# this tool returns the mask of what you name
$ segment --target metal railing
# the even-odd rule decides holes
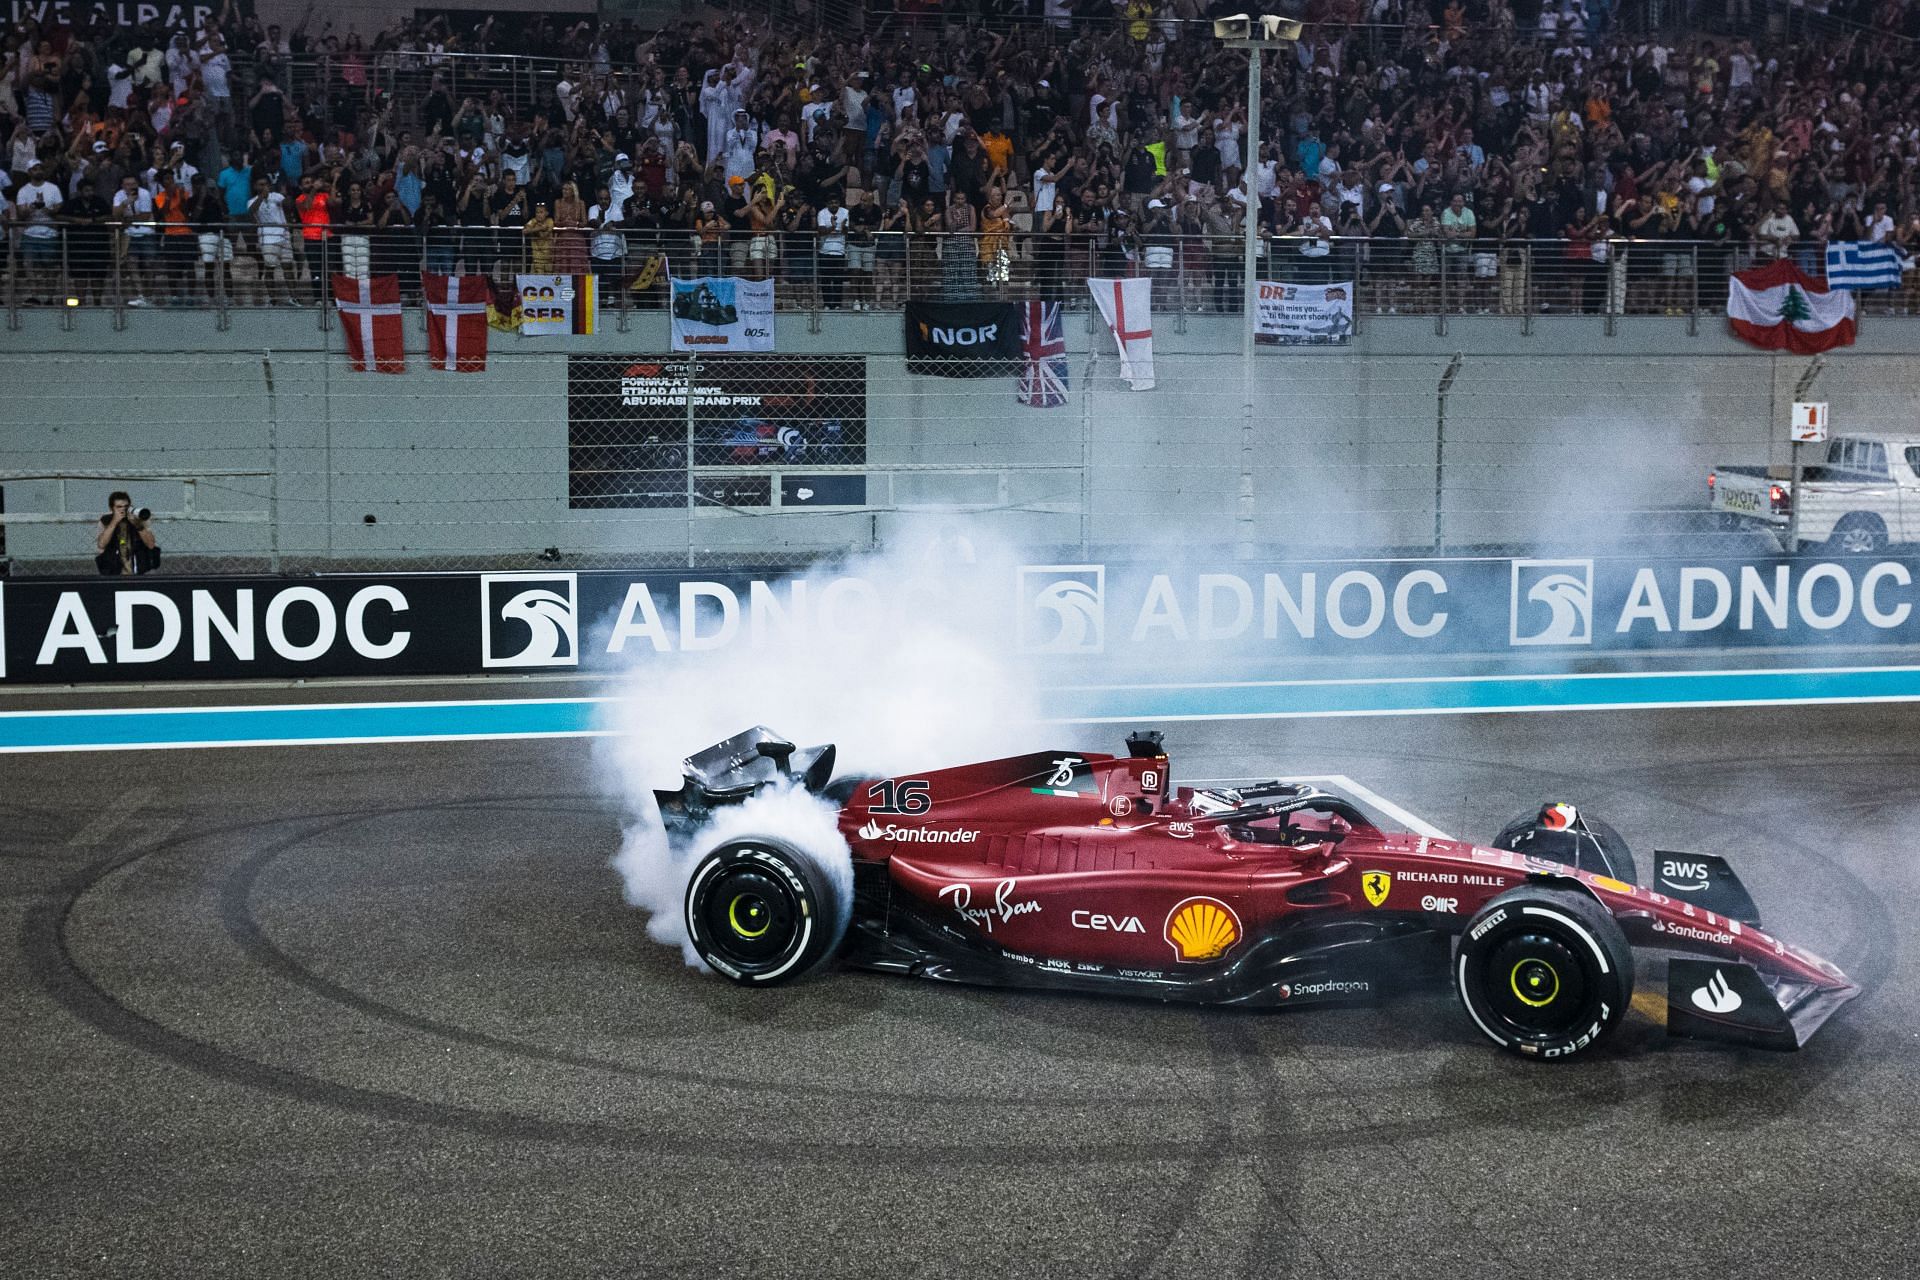
[[[776,281],[775,306],[787,311],[898,310],[910,298],[1053,300],[1084,308],[1088,277],[1147,276],[1156,281],[1155,310],[1176,315],[1241,311],[1243,243],[1238,236],[1057,234],[1022,230],[976,233],[882,231],[848,237],[841,253],[814,231],[749,232],[567,227],[531,233],[520,227],[468,226],[392,229],[160,224],[19,229],[8,239],[0,292],[14,328],[25,310],[168,306],[216,311],[224,327],[233,308],[314,305],[330,296],[330,275],[398,275],[405,299],[418,300],[420,272],[489,274],[503,292],[518,273],[591,274],[601,277],[601,303],[620,312],[664,308],[668,276],[729,275]],[[1270,236],[1259,242],[1261,278],[1287,284],[1351,283],[1355,315],[1470,315],[1707,316],[1723,314],[1730,273],[1770,259],[1773,246],[1618,238],[1601,241]],[[1920,272],[1909,272],[1900,287],[1857,294],[1863,315],[1920,314]],[[1825,272],[1822,244],[1786,245],[1787,255],[1816,278]]]

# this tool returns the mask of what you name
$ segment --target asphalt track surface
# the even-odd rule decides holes
[[[595,791],[589,741],[522,741],[0,757],[0,909],[15,944],[0,952],[0,1276],[189,1276],[1696,1276],[1906,1277],[1920,1274],[1920,986],[1911,905],[1920,901],[1920,706],[1892,705],[1170,725],[1177,777],[1343,773],[1452,834],[1484,836],[1543,798],[1572,799],[1608,819],[1638,845],[1728,854],[1776,932],[1832,957],[1867,988],[1798,1055],[1675,1042],[1638,1009],[1602,1053],[1557,1068],[1502,1056],[1481,1039],[1443,986],[1374,1007],[1257,1014],[981,990],[841,971],[773,992],[736,990],[648,940],[606,864],[620,834],[617,809]],[[1061,744],[1098,749],[1119,733],[1094,725]]]

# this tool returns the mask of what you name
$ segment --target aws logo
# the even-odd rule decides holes
[[[577,606],[577,576],[572,573],[489,573],[481,575],[482,668],[570,667],[579,665]]]
[[[1174,948],[1178,962],[1197,963],[1218,959],[1237,944],[1242,936],[1242,927],[1237,915],[1229,905],[1217,899],[1203,896],[1183,900],[1170,911],[1164,929],[1163,937]]]

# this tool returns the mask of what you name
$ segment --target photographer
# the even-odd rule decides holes
[[[151,512],[145,509],[133,512],[129,493],[116,490],[109,498],[109,512],[100,517],[101,530],[96,541],[96,565],[102,576],[135,575],[150,572],[159,566],[160,550],[150,524]]]

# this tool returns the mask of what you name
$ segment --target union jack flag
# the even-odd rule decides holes
[[[1068,370],[1061,304],[1032,301],[1022,305],[1022,342],[1024,359],[1017,397],[1021,403],[1033,407],[1056,407],[1066,404],[1068,385]]]

